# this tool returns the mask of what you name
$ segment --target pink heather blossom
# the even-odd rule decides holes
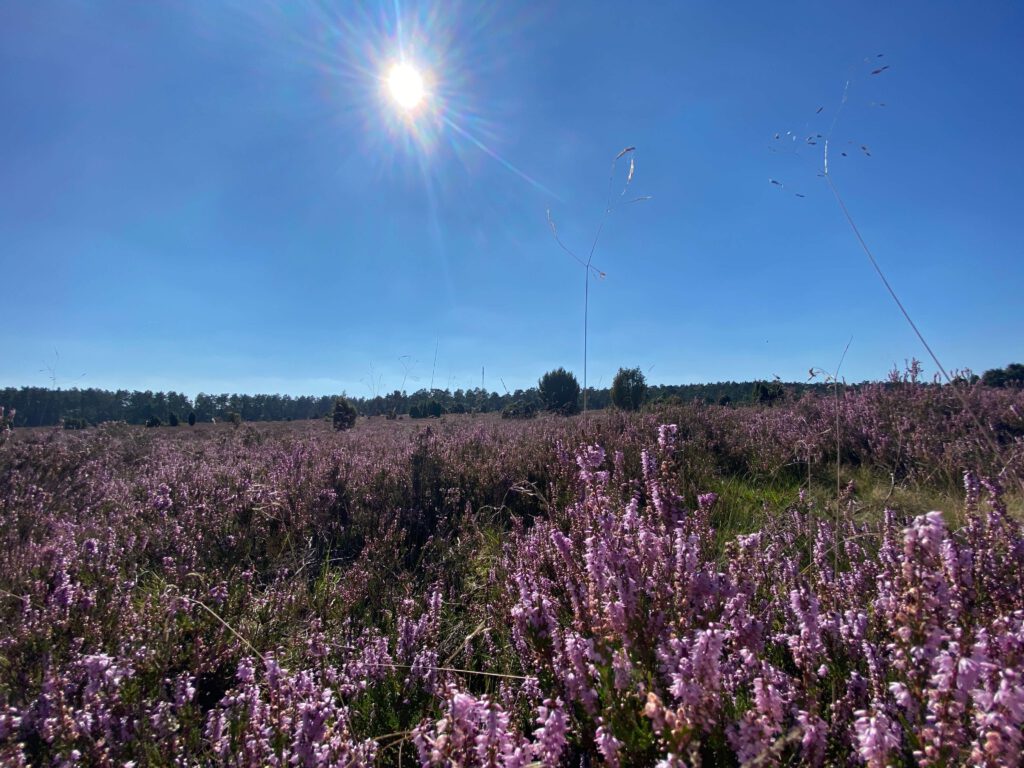
[[[678,433],[678,425],[674,424],[664,424],[659,427],[658,434],[658,445],[661,450],[667,452],[672,450],[675,446]]]
[[[856,735],[858,752],[869,768],[883,768],[888,765],[889,756],[900,744],[897,725],[883,712],[875,710],[872,714],[864,710],[860,710],[856,712],[857,719],[854,725]]]
[[[603,722],[597,729],[595,735],[595,739],[599,751],[604,759],[606,765],[610,768],[618,768],[619,764],[619,754],[622,744],[611,732]]]

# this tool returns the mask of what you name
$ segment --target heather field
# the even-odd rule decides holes
[[[14,430],[0,447],[0,763],[6,765],[185,766],[421,766],[1019,765],[1024,747],[1024,543],[1020,479],[1024,474],[1024,391],[927,385],[906,379],[849,391],[809,394],[764,407],[685,406],[516,421],[467,414],[425,422],[361,420],[353,430],[335,433],[325,421],[147,429],[112,423],[84,431]]]

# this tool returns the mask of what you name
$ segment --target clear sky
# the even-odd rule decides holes
[[[820,173],[824,139],[830,137],[830,175],[901,299],[946,366],[979,371],[1024,359],[1024,233],[1024,44],[1024,6],[1016,2],[745,3],[639,2],[440,3],[249,0],[242,2],[15,2],[0,3],[0,384],[206,391],[373,394],[399,388],[478,386],[485,366],[487,389],[530,387],[545,370],[562,365],[582,376],[584,271],[553,239],[545,215],[549,208],[565,244],[586,256],[606,203],[610,160],[625,146],[635,146],[635,174],[623,201],[650,194],[651,200],[617,207],[607,218],[593,261],[608,277],[590,283],[589,384],[607,387],[617,368],[639,366],[657,383],[806,377],[809,367],[833,368],[852,337],[841,373],[849,380],[877,379],[909,357],[926,355],[862,252]],[[408,114],[387,95],[388,67],[402,56],[425,73],[426,98]],[[629,155],[619,162],[616,195],[628,169]]]

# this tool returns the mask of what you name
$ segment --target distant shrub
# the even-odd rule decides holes
[[[65,417],[63,420],[63,427],[67,430],[76,430],[85,429],[88,425],[85,419],[80,417]]]
[[[151,428],[158,427],[162,426],[162,422],[160,418],[156,416],[152,416],[146,421],[145,425],[147,428]]]
[[[349,429],[355,425],[357,416],[356,408],[345,398],[339,397],[335,401],[332,417],[332,421],[334,429],[340,431]]]
[[[447,412],[443,405],[439,402],[433,399],[428,401],[412,405],[409,410],[410,417],[415,419],[428,418],[438,418]]]
[[[531,403],[520,401],[515,401],[505,406],[501,414],[502,419],[529,419],[534,418],[537,414],[537,408]]]
[[[172,427],[178,427],[180,422],[179,418],[176,413],[171,412],[168,417],[168,425]]]
[[[993,369],[985,371],[980,381],[985,385],[993,387],[1024,386],[1024,364],[1017,363],[1013,363],[1002,369]]]
[[[194,411],[190,412],[188,418],[188,422],[189,426],[194,426],[196,422],[196,415]]]
[[[242,416],[237,412],[231,411],[226,413],[226,417],[231,423],[237,427],[242,423]]]
[[[539,393],[546,410],[569,416],[579,411],[580,386],[574,375],[563,368],[559,368],[545,373],[538,383]]]
[[[785,397],[785,391],[780,381],[776,379],[771,382],[761,381],[755,383],[752,392],[752,398],[754,402],[764,405],[772,405]]]
[[[611,398],[614,405],[623,410],[634,411],[639,410],[646,396],[647,386],[645,376],[638,367],[629,369],[620,368],[613,381],[611,391]]]

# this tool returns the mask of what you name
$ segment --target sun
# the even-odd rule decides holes
[[[423,75],[413,66],[405,62],[401,62],[393,65],[387,75],[387,87],[391,97],[398,106],[409,113],[422,103],[426,95]]]

